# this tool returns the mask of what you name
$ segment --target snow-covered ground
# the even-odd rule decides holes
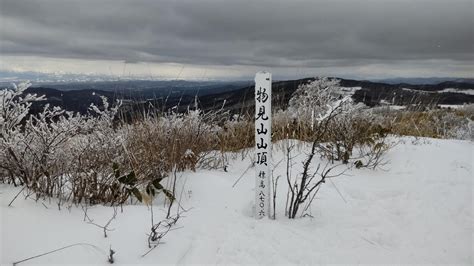
[[[363,89],[360,87],[341,87],[340,89],[339,87],[339,91],[338,93],[343,96],[351,96],[357,91]]]
[[[434,91],[428,91],[418,90],[407,88],[402,88],[402,90],[414,92],[425,93],[456,93],[470,95],[474,95],[474,89],[468,89],[450,88],[446,88],[442,90]]]
[[[246,172],[251,160],[232,160],[227,171],[202,171],[182,173],[180,183],[185,184],[182,199],[182,206],[189,209],[164,239],[164,243],[142,258],[142,254],[148,250],[146,235],[150,228],[150,211],[143,205],[126,206],[111,223],[108,237],[104,238],[102,230],[83,221],[84,214],[81,208],[75,207],[59,211],[54,202],[37,202],[20,196],[11,207],[6,207],[19,189],[4,185],[0,186],[1,200],[1,262],[7,265],[19,260],[75,243],[88,243],[99,247],[77,246],[19,264],[24,265],[36,263],[47,265],[90,264],[105,265],[109,247],[115,250],[115,265],[140,264],[315,264],[339,263],[350,264],[408,263],[413,264],[460,264],[471,265],[473,261],[473,154],[474,143],[467,141],[403,138],[387,155],[388,164],[384,166],[385,170],[353,169],[345,176],[336,177],[324,185],[312,208],[310,216],[289,221],[284,215],[286,185],[284,164],[279,164],[274,174],[283,175],[279,183],[279,195],[276,220],[255,220],[252,216],[254,176],[252,169]],[[88,216],[98,224],[105,224],[114,212],[110,207],[96,206],[89,209]],[[158,198],[154,208],[155,222],[164,217],[166,211]],[[275,144],[275,162],[283,158],[283,154]],[[245,172],[241,181],[233,188],[233,183]]]
[[[442,90],[441,89],[440,93],[445,93],[449,92],[454,93],[458,93],[470,95],[474,95],[474,89],[463,89],[463,90],[455,88],[447,88]]]

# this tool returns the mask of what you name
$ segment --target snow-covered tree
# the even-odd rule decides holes
[[[293,116],[301,121],[308,121],[312,128],[319,121],[333,111],[330,109],[351,100],[348,98],[344,98],[338,93],[340,90],[340,80],[323,77],[324,78],[318,78],[307,84],[300,85],[293,95],[289,102],[288,110]]]

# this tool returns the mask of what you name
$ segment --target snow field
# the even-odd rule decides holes
[[[1,263],[7,265],[19,260],[75,243],[88,243],[99,247],[78,246],[19,264],[68,265],[75,264],[106,265],[109,246],[116,251],[115,265],[145,264],[313,264],[341,263],[346,264],[472,264],[473,256],[473,142],[404,137],[387,153],[388,164],[377,170],[354,169],[325,183],[319,193],[308,216],[292,221],[283,216],[287,187],[284,162],[280,163],[273,173],[280,176],[278,191],[276,220],[257,220],[253,219],[254,175],[253,167],[246,172],[251,160],[232,159],[227,172],[214,170],[210,171],[185,172],[180,175],[178,187],[183,189],[181,203],[187,210],[174,229],[166,235],[162,244],[142,259],[141,255],[147,251],[147,234],[150,228],[150,213],[146,205],[127,205],[111,223],[108,237],[104,238],[102,229],[83,221],[84,213],[80,207],[64,208],[59,212],[54,200],[43,202],[20,196],[11,207],[6,207],[20,189],[5,185],[0,186],[1,208]],[[113,214],[113,208],[104,206],[89,207],[88,214],[97,224],[105,224]],[[166,215],[161,197],[154,201],[154,221],[158,221]],[[292,171],[298,173],[306,151],[302,143]],[[284,158],[280,143],[274,144],[274,162]],[[234,182],[245,172],[242,179],[233,187]]]

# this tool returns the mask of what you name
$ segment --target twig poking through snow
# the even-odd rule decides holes
[[[111,245],[109,249],[109,253],[108,262],[111,264],[115,263],[113,262],[115,261],[113,255],[114,257],[115,252],[111,247]]]
[[[88,208],[83,206],[82,208],[84,212],[84,220],[85,222],[87,218],[87,223],[98,227],[103,229],[105,239],[106,237],[107,239],[107,231],[113,231],[116,229],[109,229],[108,227],[112,221],[113,220],[116,218],[117,212],[117,207],[113,207],[114,211],[113,215],[109,220],[104,226],[99,225],[95,223],[94,222],[87,214]]]
[[[106,254],[105,251],[94,245],[86,243],[75,243],[77,244],[72,244],[67,246],[56,249],[48,252],[36,255],[19,261],[13,262],[13,266],[17,265],[23,262],[34,259],[40,257],[57,252],[62,250],[76,246],[87,246],[92,247],[99,251],[100,251],[105,254]]]
[[[243,172],[245,173],[241,173],[243,174],[236,180],[232,186],[233,189],[236,185],[247,172],[251,167],[252,169],[253,163],[251,163],[248,168]]]
[[[164,237],[169,231],[176,230],[181,228],[183,227],[173,228],[171,227],[175,226],[179,219],[185,216],[181,216],[181,213],[177,213],[177,215],[163,220],[154,225],[152,225],[151,232],[148,236],[148,245],[150,249],[140,257],[144,257],[154,249],[160,244],[164,244],[164,242],[161,242]]]
[[[342,199],[346,204],[347,202],[345,198],[344,198],[342,194],[336,186],[334,182],[330,179],[329,179],[331,184],[332,184]]]
[[[26,187],[25,185],[16,195],[11,201],[8,205],[8,207],[11,207],[12,204],[21,193]]]

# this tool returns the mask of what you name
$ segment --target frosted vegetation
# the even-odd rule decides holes
[[[89,115],[77,114],[46,105],[38,115],[28,115],[32,102],[44,100],[43,96],[23,94],[30,84],[23,83],[10,90],[0,90],[0,177],[2,182],[24,187],[26,191],[37,199],[52,197],[60,199],[60,204],[99,204],[121,205],[127,202],[150,200],[162,191],[171,203],[175,200],[173,178],[166,178],[180,171],[199,168],[212,169],[226,169],[229,158],[228,150],[243,157],[250,155],[248,148],[253,146],[253,119],[245,116],[232,116],[223,110],[204,113],[191,107],[184,115],[172,112],[146,114],[132,123],[123,123],[117,117],[121,102],[110,103],[104,97],[102,106],[91,105]],[[345,96],[337,80],[323,78],[300,86],[293,96],[286,110],[274,110],[273,140],[297,139],[314,143],[311,156],[318,156],[328,159],[328,165],[317,169],[316,173],[300,173],[304,175],[320,176],[307,184],[300,184],[301,178],[287,177],[288,181],[298,188],[293,193],[312,190],[304,199],[313,197],[313,182],[324,180],[324,172],[339,162],[347,167],[364,167],[375,168],[383,162],[383,155],[390,145],[386,140],[387,134],[397,134],[446,138],[472,139],[472,108],[454,110],[392,111],[382,108],[369,108],[361,104],[354,104],[349,96]],[[290,159],[293,147],[286,147]],[[293,211],[299,203],[294,203]]]

